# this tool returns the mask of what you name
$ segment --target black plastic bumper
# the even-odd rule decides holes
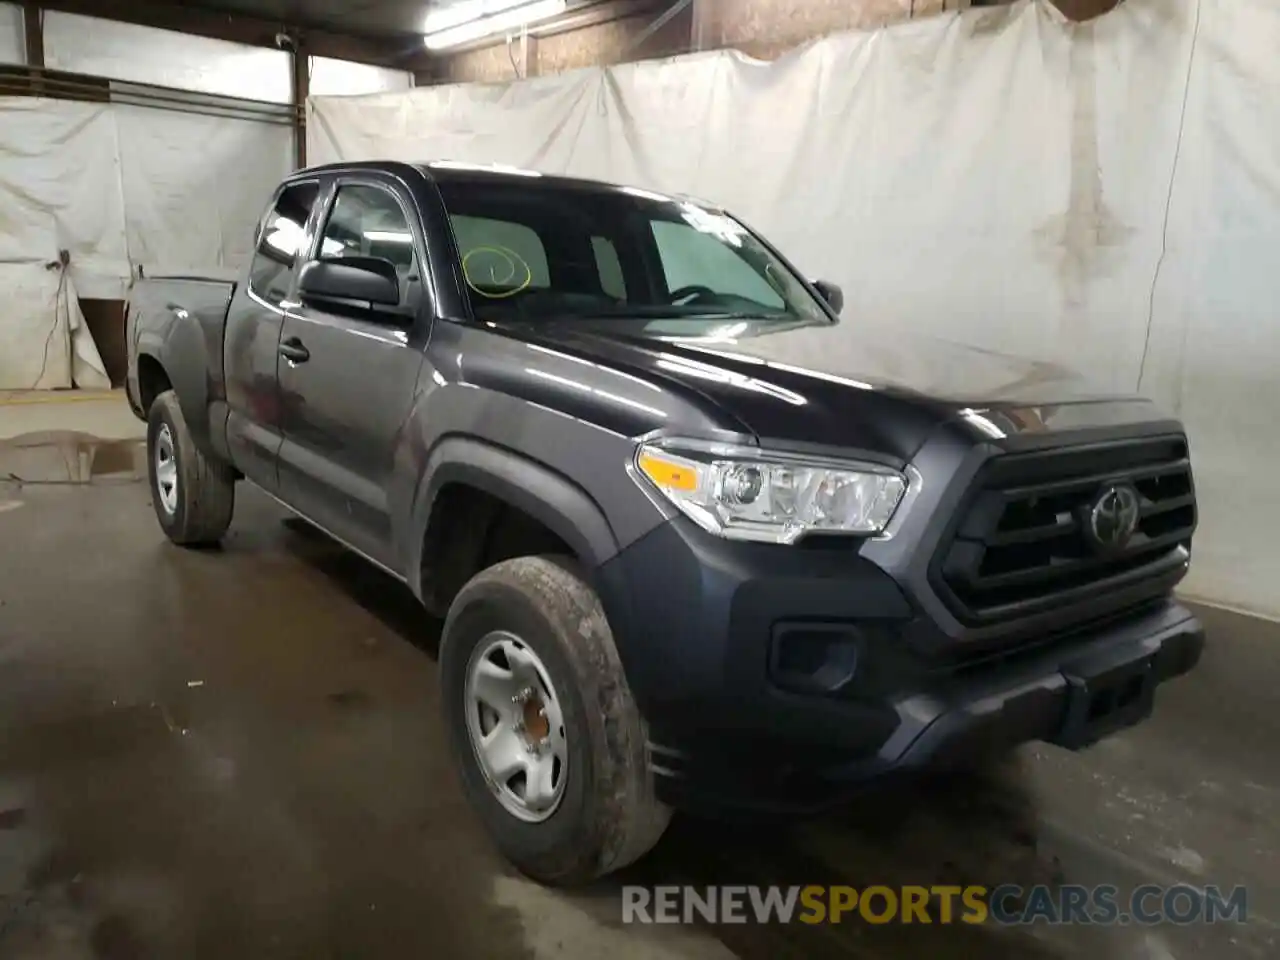
[[[929,629],[892,579],[848,544],[789,548],[722,541],[679,519],[649,534],[601,569],[599,585],[633,692],[650,728],[650,760],[662,799],[678,807],[767,811],[820,809],[889,778],[959,763],[1036,739],[1075,749],[1142,720],[1151,712],[1156,685],[1195,667],[1204,646],[1203,630],[1189,612],[1168,598],[1105,623],[1080,626],[1066,612],[1061,631],[1011,640],[1001,652],[968,653],[960,641],[941,659],[934,644],[913,641]],[[798,688],[778,651],[793,635],[826,651],[810,663],[812,689]]]

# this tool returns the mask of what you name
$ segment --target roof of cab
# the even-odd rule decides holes
[[[291,175],[288,180],[298,180],[322,174],[363,170],[376,171],[403,175],[416,172],[438,182],[505,183],[537,183],[551,189],[596,192],[636,192],[639,188],[603,181],[544,173],[501,164],[476,164],[462,161],[440,160],[418,163],[408,163],[390,160],[376,160],[332,163],[305,168]],[[681,195],[671,195],[645,190],[641,193],[654,199],[685,200],[692,199]]]

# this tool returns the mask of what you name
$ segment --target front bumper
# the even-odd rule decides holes
[[[1188,611],[1166,597],[1109,619],[1080,625],[1067,610],[1058,625],[1037,624],[1035,635],[1008,638],[999,650],[973,648],[942,636],[882,569],[847,546],[789,547],[725,542],[678,518],[634,544],[599,570],[599,586],[633,693],[650,727],[650,761],[662,800],[682,808],[788,811],[818,810],[885,779],[955,764],[1037,739],[1077,749],[1148,716],[1158,684],[1193,669],[1203,649],[1203,629]],[[792,641],[817,647],[817,657],[785,653]]]

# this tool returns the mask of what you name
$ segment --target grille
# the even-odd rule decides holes
[[[1194,487],[1185,438],[1168,439],[996,457],[981,471],[939,553],[934,578],[943,597],[963,621],[991,622],[1022,616],[1114,588],[1175,574],[1184,565],[1197,518]],[[1119,483],[1137,491],[1140,512],[1136,532],[1122,549],[1103,553],[1088,534],[1089,512],[1102,492]]]

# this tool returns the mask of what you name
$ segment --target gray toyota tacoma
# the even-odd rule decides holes
[[[375,162],[310,168],[284,181],[259,222],[253,261],[240,279],[138,279],[128,307],[129,403],[147,425],[153,503],[162,530],[177,545],[211,545],[229,529],[237,483],[245,480],[405,584],[444,623],[440,655],[445,720],[463,788],[498,847],[523,872],[548,884],[582,883],[637,859],[659,839],[673,809],[793,816],[837,804],[859,790],[932,768],[969,763],[1035,739],[1077,749],[1148,717],[1157,685],[1194,667],[1204,644],[1202,628],[1172,595],[1187,569],[1197,512],[1185,430],[1145,400],[1100,389],[1060,368],[840,322],[841,290],[803,277],[771,244],[726,211],[696,200],[506,168]]]

